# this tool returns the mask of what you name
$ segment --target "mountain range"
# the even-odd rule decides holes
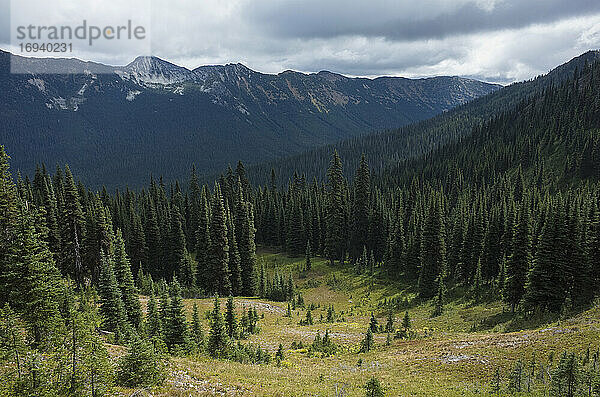
[[[48,167],[68,163],[86,183],[96,186],[134,186],[146,180],[151,173],[163,175],[169,179],[186,177],[193,163],[201,174],[208,175],[239,159],[247,163],[257,163],[301,152],[308,149],[381,130],[396,128],[435,116],[474,99],[498,90],[502,86],[459,77],[441,77],[410,79],[397,77],[353,78],[325,71],[309,74],[287,71],[274,75],[256,72],[241,64],[202,66],[191,70],[155,57],[139,57],[126,66],[118,67],[71,59],[23,58],[0,50],[0,140],[14,157],[13,168],[30,175],[37,163],[44,162]],[[11,61],[23,74],[10,73]],[[68,72],[60,74],[44,73],[51,70]]]
[[[355,170],[359,165],[361,154],[365,154],[371,168],[375,174],[388,173],[397,173],[397,166],[405,166],[405,160],[417,158],[428,155],[434,150],[452,142],[460,142],[480,126],[508,112],[513,112],[518,105],[534,96],[542,94],[553,87],[560,86],[591,64],[600,61],[600,50],[590,50],[536,78],[512,84],[485,96],[480,97],[429,119],[407,125],[399,128],[351,138],[332,144],[319,147],[288,157],[259,163],[248,168],[248,175],[255,184],[266,184],[270,182],[271,170],[274,170],[278,183],[285,183],[293,177],[294,173],[305,176],[310,180],[324,178],[333,151],[337,150],[342,159],[346,170]],[[352,177],[351,171],[348,176]]]

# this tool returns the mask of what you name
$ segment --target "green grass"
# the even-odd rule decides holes
[[[258,323],[262,331],[245,342],[259,345],[274,353],[281,342],[285,349],[285,359],[280,368],[275,365],[250,365],[201,357],[175,358],[171,360],[169,380],[154,394],[174,396],[227,394],[233,395],[298,396],[333,396],[342,388],[344,396],[364,396],[364,385],[371,376],[379,378],[389,396],[476,396],[488,393],[495,368],[501,367],[504,379],[516,360],[528,361],[535,352],[538,361],[545,362],[552,352],[556,358],[563,350],[584,351],[588,346],[599,347],[600,309],[595,308],[564,321],[551,318],[520,320],[506,312],[501,302],[492,300],[476,305],[466,299],[455,299],[447,304],[441,316],[432,318],[432,303],[419,303],[410,287],[386,281],[384,277],[372,279],[367,275],[356,275],[349,266],[331,265],[325,260],[314,257],[311,270],[305,278],[299,278],[299,270],[304,264],[304,258],[292,258],[272,250],[260,249],[258,263],[264,263],[271,275],[276,271],[286,274],[290,272],[307,305],[313,303],[319,306],[312,314],[316,324],[301,327],[298,322],[305,317],[305,310],[298,308],[291,318],[285,316],[287,303],[271,302],[254,298],[236,298],[236,307],[255,305],[264,318]],[[390,346],[385,346],[386,334],[375,334],[376,350],[365,354],[357,352],[373,311],[381,324],[385,324],[387,312],[380,304],[385,298],[400,297],[412,300],[408,308],[414,329],[419,335],[415,340],[393,340]],[[335,343],[340,344],[340,353],[328,358],[311,357],[303,350],[291,351],[290,346],[294,340],[310,345],[317,331],[323,334],[328,329]],[[185,304],[190,317],[193,303],[197,303],[201,312],[212,309],[212,299],[187,300]],[[334,306],[337,315],[345,320],[330,324],[320,322],[321,315],[326,319],[329,304]],[[405,312],[401,309],[393,313],[397,329]],[[537,385],[529,395],[544,395]],[[206,333],[208,325],[203,317],[203,326]],[[363,365],[356,366],[360,358]]]

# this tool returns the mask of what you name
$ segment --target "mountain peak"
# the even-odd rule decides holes
[[[155,56],[139,56],[121,70],[125,76],[137,81],[154,84],[174,84],[193,79],[193,72],[186,68],[174,64]]]

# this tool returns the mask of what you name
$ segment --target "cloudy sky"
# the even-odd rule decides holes
[[[287,69],[309,72],[328,70],[348,75],[373,77],[383,75],[414,77],[441,75],[460,75],[494,82],[507,83],[534,77],[590,49],[600,49],[600,0],[285,0],[136,0],[148,5],[144,10],[130,2],[117,1],[122,6],[129,5],[121,11],[125,20],[137,12],[151,15],[151,54],[190,68],[205,64],[240,62],[255,70],[270,73],[277,73]],[[87,59],[117,65],[126,64],[140,54],[109,46],[96,46],[84,55]],[[0,48],[10,50],[11,14],[24,13],[19,1],[0,0]],[[122,9],[109,6],[110,0],[96,1],[99,5],[88,19],[111,13]],[[54,7],[81,4],[79,0],[64,0],[53,2],[38,0]],[[42,7],[29,7],[26,15],[49,13]]]

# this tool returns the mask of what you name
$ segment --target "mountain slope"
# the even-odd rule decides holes
[[[257,183],[266,184],[270,175],[270,170],[274,169],[280,183],[285,182],[292,177],[294,171],[305,175],[310,179],[314,177],[323,178],[334,149],[338,151],[343,160],[346,171],[357,169],[362,152],[366,155],[372,169],[377,172],[396,166],[405,159],[415,158],[428,153],[436,147],[458,140],[472,132],[473,128],[504,112],[509,111],[526,99],[539,93],[572,77],[575,72],[600,59],[600,51],[589,51],[559,66],[548,73],[531,80],[513,84],[424,121],[393,130],[365,136],[354,137],[334,144],[315,149],[284,159],[267,162],[248,168],[249,176]]]
[[[124,67],[114,67],[75,60],[12,58],[27,74],[10,74],[10,53],[0,52],[0,139],[15,158],[14,168],[29,174],[39,161],[53,167],[55,163],[69,163],[86,182],[95,185],[123,186],[139,184],[151,173],[165,175],[168,179],[185,177],[193,162],[201,173],[209,174],[233,161],[256,162],[300,152],[306,149],[386,128],[394,128],[431,117],[463,103],[496,90],[500,86],[456,77],[439,77],[427,79],[381,78],[375,79],[349,78],[329,72],[306,74],[288,71],[275,75],[258,73],[240,64],[205,66],[190,70],[154,57],[140,57]],[[69,70],[71,75],[39,73],[60,68]]]

